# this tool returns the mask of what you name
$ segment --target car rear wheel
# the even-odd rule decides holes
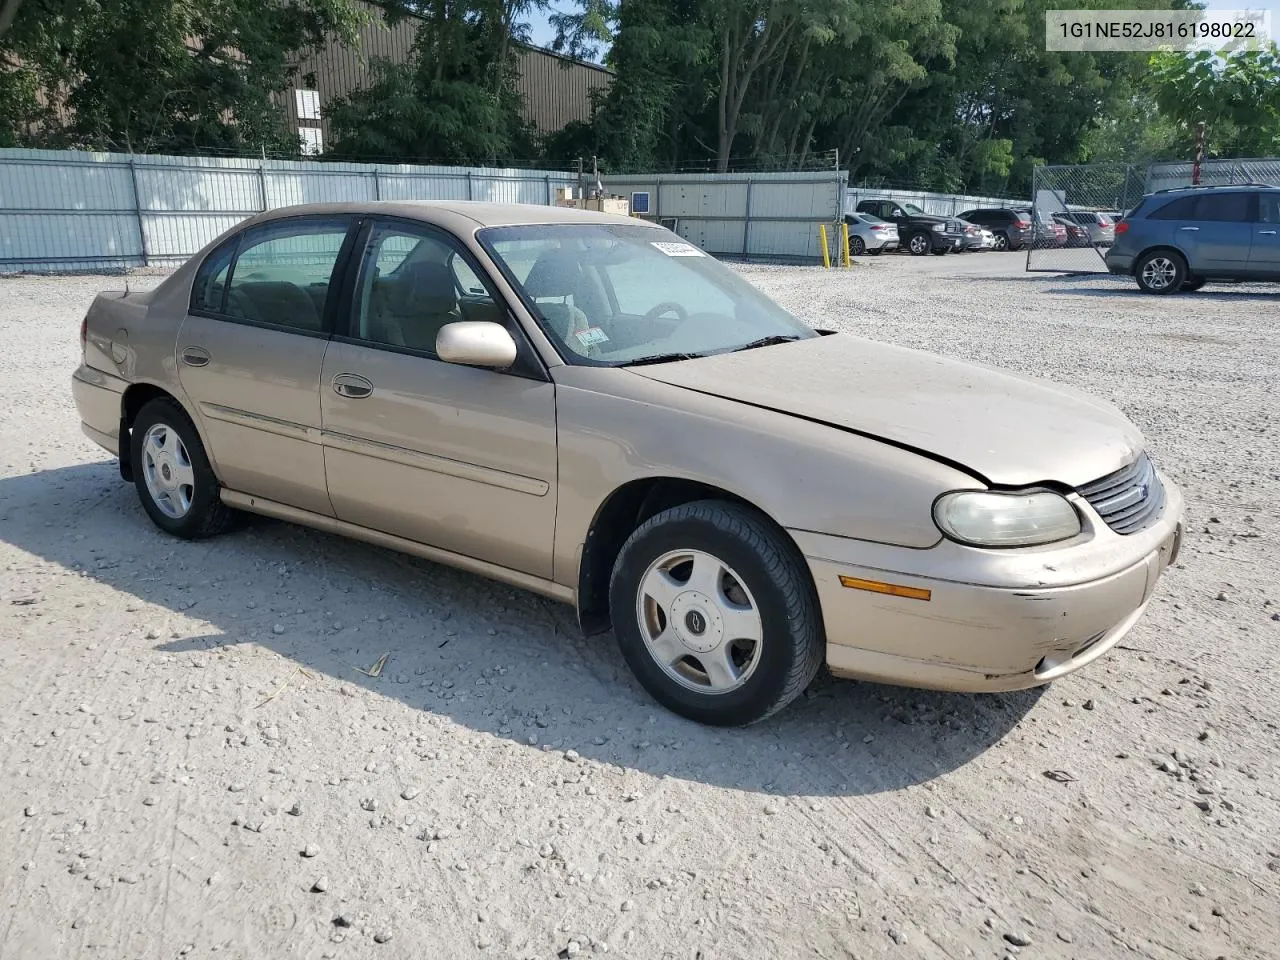
[[[1010,249],[1010,242],[1007,233],[1003,232],[997,232],[994,238],[994,249],[998,251],[1005,251]]]
[[[931,248],[931,237],[926,233],[920,232],[912,235],[909,239],[908,244],[908,248],[911,254],[917,256],[922,256],[928,254]]]
[[[859,236],[854,235],[850,240],[850,251],[853,256],[862,256],[866,251],[866,245],[864,240]]]
[[[177,403],[167,399],[156,399],[147,403],[139,412],[132,427],[130,453],[135,486],[143,506],[154,523],[167,533],[186,539],[197,539],[217,535],[231,525],[236,514],[220,500],[220,487],[193,424]]]
[[[1147,293],[1164,295],[1178,292],[1187,278],[1187,270],[1185,262],[1179,254],[1171,251],[1158,250],[1143,256],[1137,264],[1135,275],[1139,288]]]
[[[826,644],[816,594],[804,561],[794,544],[755,510],[708,499],[668,509],[647,521],[630,536],[617,558],[611,579],[610,604],[613,626],[624,658],[644,688],[664,706],[689,719],[713,725],[743,725],[763,719],[793,701],[813,679],[822,663]]]

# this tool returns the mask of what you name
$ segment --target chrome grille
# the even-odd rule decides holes
[[[1079,488],[1079,492],[1091,505],[1112,530],[1123,535],[1132,534],[1148,527],[1161,516],[1165,498],[1164,488],[1149,458],[1144,454],[1132,463],[1111,474]]]

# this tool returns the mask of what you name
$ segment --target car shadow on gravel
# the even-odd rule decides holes
[[[528,593],[422,560],[288,524],[250,519],[243,527],[213,540],[191,543],[170,538],[154,528],[112,462],[99,462],[0,479],[0,539],[29,554],[123,592],[120,604],[136,606],[137,626],[129,638],[162,656],[214,659],[231,646],[269,662],[275,655],[339,682],[491,735],[535,749],[549,747],[647,773],[765,794],[845,796],[881,793],[928,781],[961,766],[1001,740],[1035,706],[1041,691],[982,696],[939,693],[819,678],[801,699],[776,716],[749,728],[714,729],[687,722],[656,705],[631,677],[610,635],[581,638],[572,609]],[[164,637],[180,624],[179,638],[158,642],[142,639],[152,629]],[[281,679],[290,672],[274,668],[263,672]],[[377,678],[367,672],[386,655]],[[288,710],[288,693],[277,699]]]

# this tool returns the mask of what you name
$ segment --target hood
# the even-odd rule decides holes
[[[790,414],[887,441],[960,467],[991,484],[1013,486],[1053,481],[1077,487],[1113,472],[1133,460],[1145,446],[1141,434],[1116,407],[1074,389],[845,334],[839,334],[697,359],[629,368],[635,374],[667,384]]]

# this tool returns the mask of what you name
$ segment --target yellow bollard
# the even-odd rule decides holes
[[[842,244],[842,266],[846,268],[851,268],[849,224],[843,220],[841,224]]]
[[[825,269],[831,269],[831,262],[828,236],[825,223],[820,225],[819,230],[823,261]]]

